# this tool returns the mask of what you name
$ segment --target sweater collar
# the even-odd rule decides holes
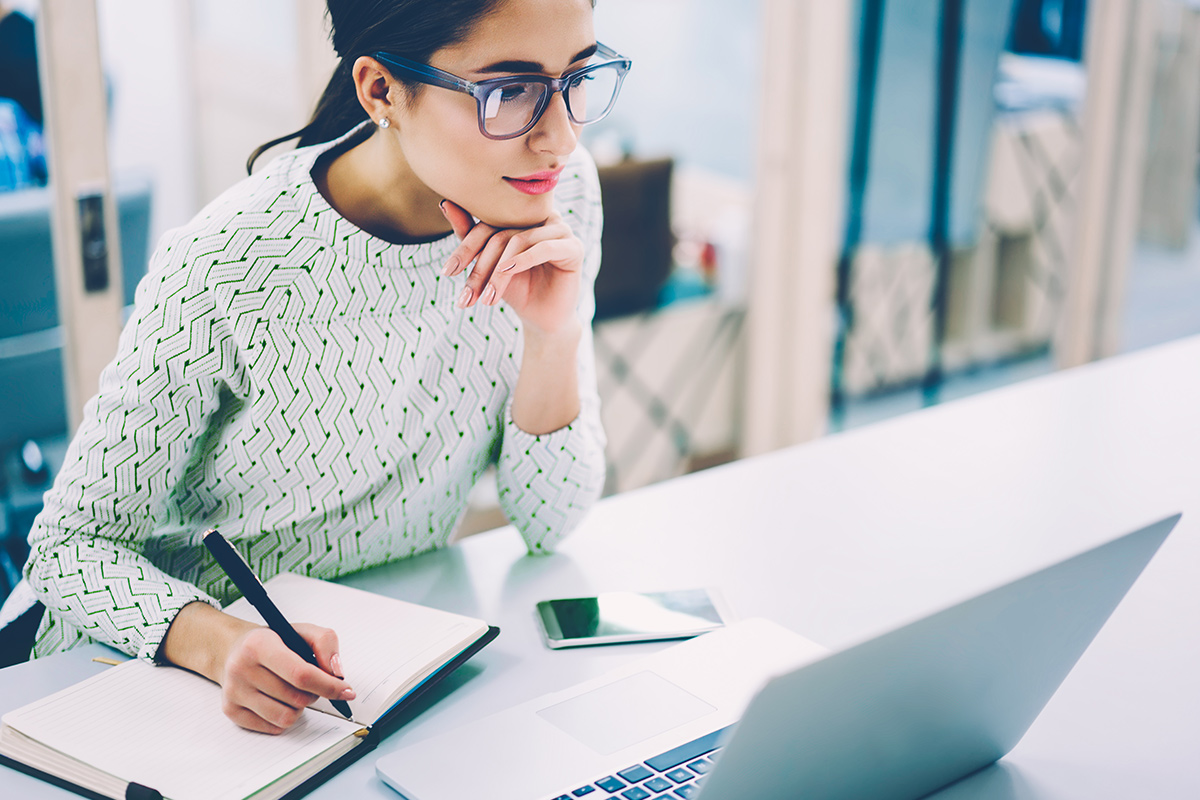
[[[318,159],[325,153],[344,144],[361,133],[370,122],[365,121],[335,139],[293,151],[291,165],[287,172],[291,195],[301,216],[300,224],[334,251],[347,258],[384,268],[417,268],[432,265],[439,269],[458,245],[458,238],[452,233],[432,241],[413,244],[395,244],[368,233],[339,214],[328,202],[315,185],[312,172]]]

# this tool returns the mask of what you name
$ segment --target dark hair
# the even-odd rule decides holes
[[[438,50],[456,44],[468,35],[476,23],[493,10],[500,0],[327,0],[327,13],[330,20],[332,45],[340,60],[307,125],[296,131],[272,140],[256,148],[247,161],[247,172],[251,171],[255,161],[262,153],[280,143],[299,137],[298,147],[329,141],[341,135],[368,117],[358,100],[352,76],[353,63],[361,56],[377,51],[384,51],[424,63]],[[411,91],[418,91],[417,84],[403,82]]]

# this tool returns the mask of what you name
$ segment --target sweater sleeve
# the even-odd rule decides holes
[[[145,659],[153,659],[170,624],[179,610],[192,601],[217,602],[194,586],[162,571],[144,554],[146,544],[170,515],[168,507],[220,401],[220,375],[232,357],[232,339],[224,333],[202,275],[179,262],[166,240],[152,260],[150,273],[138,287],[135,313],[120,337],[117,355],[101,374],[99,392],[86,404],[82,422],[30,534],[31,552],[24,576],[50,611],[88,636]],[[184,249],[177,239],[174,250]]]
[[[605,436],[601,421],[591,324],[595,309],[594,284],[600,266],[602,217],[599,183],[592,160],[581,147],[578,160],[579,197],[567,202],[567,220],[586,247],[578,312],[583,328],[576,359],[581,413],[562,429],[538,436],[520,429],[511,419],[511,399],[505,411],[504,433],[497,469],[497,483],[501,508],[521,534],[531,553],[552,552],[557,542],[574,529],[599,497],[605,483]]]

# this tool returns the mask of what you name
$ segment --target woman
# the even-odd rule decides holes
[[[335,631],[300,624],[323,669],[306,665],[272,633],[227,616],[218,607],[237,593],[199,543],[204,529],[218,526],[264,579],[284,570],[329,578],[447,544],[474,482],[495,459],[502,506],[534,553],[546,551],[576,524],[603,487],[603,446],[590,341],[591,288],[599,262],[600,204],[594,165],[577,144],[580,124],[597,119],[611,106],[628,63],[595,43],[590,0],[328,0],[334,45],[342,60],[297,148],[233,187],[160,243],[137,295],[136,310],[33,531],[26,578],[46,608],[33,651],[36,657],[98,639],[147,659],[189,668],[222,684],[225,714],[246,728],[277,734],[315,697],[354,699],[342,675]]]

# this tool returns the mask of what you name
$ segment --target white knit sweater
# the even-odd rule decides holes
[[[515,427],[508,411],[522,352],[520,319],[504,305],[459,309],[454,305],[466,277],[442,277],[440,268],[458,242],[454,235],[426,244],[394,245],[371,236],[338,215],[315,188],[310,170],[331,142],[282,155],[208,205],[194,220],[164,236],[136,293],[136,309],[108,366],[33,530],[26,578],[47,608],[34,650],[37,657],[96,640],[151,659],[177,611],[196,599],[219,605],[238,594],[201,544],[202,531],[217,526],[264,580],[284,570],[328,579],[446,545],[466,506],[468,492],[491,460],[496,460],[501,504],[533,552],[548,550],[578,522],[600,493],[604,477],[603,448],[590,328],[593,283],[600,259],[601,205],[594,164],[582,148],[573,155],[555,194],[556,207],[586,247],[580,315],[585,333],[577,355],[582,411],[572,424],[548,435],[534,436]]]

